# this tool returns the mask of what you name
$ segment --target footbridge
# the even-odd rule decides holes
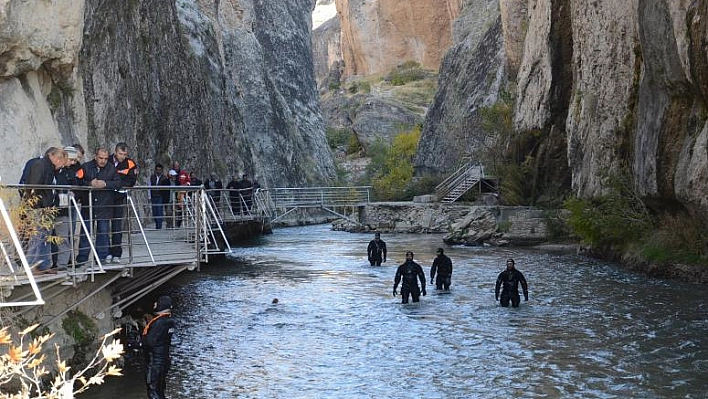
[[[285,217],[297,209],[320,209],[346,219],[346,207],[359,206],[369,202],[369,187],[273,188],[269,189],[213,190],[190,186],[160,187],[137,186],[113,195],[120,195],[125,199],[102,209],[93,206],[95,197],[104,195],[109,191],[72,186],[5,185],[0,187],[0,306],[9,311],[13,317],[21,316],[55,298],[90,283],[90,291],[57,313],[42,319],[41,324],[48,325],[103,291],[109,290],[114,298],[111,306],[92,315],[97,318],[122,316],[124,310],[161,285],[183,272],[198,271],[213,258],[229,253],[233,241],[270,232],[272,223]],[[47,220],[51,220],[46,243],[56,267],[46,270],[28,254],[30,242]],[[56,207],[41,210],[27,208],[17,193],[33,190],[54,190],[58,199]],[[109,243],[118,235],[122,237],[120,258],[107,257]],[[115,219],[101,219],[99,215],[105,214],[106,208],[111,208],[111,213],[120,208],[120,224]]]
[[[356,186],[352,187],[324,187],[302,188],[276,188],[269,190],[265,190],[260,193],[263,197],[260,204],[266,213],[270,215],[272,224],[278,221],[295,211],[301,209],[316,209],[321,210],[356,223],[358,222],[348,217],[344,211],[348,208],[361,206],[370,202],[370,196],[371,186]]]

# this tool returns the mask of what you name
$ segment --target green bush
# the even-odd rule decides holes
[[[623,250],[628,248],[629,244],[637,242],[654,226],[655,220],[637,194],[631,187],[631,182],[626,175],[614,176],[606,179],[609,189],[609,194],[590,199],[574,198],[565,201],[565,208],[570,212],[569,223],[574,233],[586,244],[597,248],[613,250]]]
[[[414,61],[407,61],[400,65],[399,65],[387,75],[386,79],[394,86],[401,86],[411,82],[422,80],[427,76],[427,74],[420,64]]]
[[[420,126],[416,126],[411,131],[397,135],[394,139],[390,147],[381,141],[370,147],[370,153],[371,161],[369,165],[369,172],[375,197],[380,200],[400,200],[405,199],[407,189],[413,177],[413,158],[420,136]]]
[[[351,143],[352,140],[354,140],[358,143],[356,136],[350,129],[346,128],[336,128],[328,127],[326,130],[326,137],[328,144],[331,149],[335,149],[341,147],[348,147]]]
[[[650,262],[663,263],[708,264],[708,237],[705,233],[705,228],[700,219],[684,213],[670,213],[662,216],[659,222],[659,228],[651,232],[640,244],[639,250],[642,257]]]

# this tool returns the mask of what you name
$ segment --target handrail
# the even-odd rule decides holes
[[[55,207],[65,215],[69,214],[67,223],[79,228],[67,228],[69,244],[78,239],[78,235],[84,234],[83,243],[77,246],[68,245],[58,253],[66,256],[61,265],[69,267],[56,273],[33,275],[26,259],[16,229],[9,224],[7,237],[14,236],[16,251],[10,252],[7,240],[0,241],[0,289],[6,294],[18,285],[31,284],[41,300],[6,303],[0,306],[43,305],[39,283],[64,282],[75,285],[99,273],[115,270],[126,276],[131,275],[134,268],[167,265],[188,264],[190,268],[208,259],[209,254],[227,253],[232,248],[222,225],[229,220],[206,193],[204,187],[186,186],[138,186],[121,190],[125,194],[126,202],[94,202],[97,193],[111,191],[80,186],[44,185],[1,185],[0,190],[9,191],[35,189],[60,190],[77,195],[69,195],[69,204]],[[122,263],[101,261],[99,246],[95,235],[106,231],[105,224],[99,229],[98,223],[112,223],[115,219],[105,219],[106,209],[119,206],[125,208],[122,231],[124,256]],[[172,201],[162,206],[175,225],[161,231],[153,227],[152,203],[148,200],[150,190],[165,191],[164,196]],[[76,263],[79,246],[88,254],[88,260],[81,258],[81,266]],[[177,198],[177,192],[185,192],[183,205],[178,208],[173,199]],[[20,197],[4,195],[11,199],[12,207],[19,205]],[[97,213],[94,204],[100,203],[104,210]],[[9,212],[2,218],[10,223]],[[23,270],[18,271],[15,265],[15,259]],[[109,245],[112,232],[108,229]],[[78,198],[83,198],[83,206]],[[3,202],[1,208],[7,206]],[[84,195],[78,196],[81,191]]]
[[[34,301],[3,302],[0,302],[0,307],[15,306],[25,306],[42,305],[45,303],[42,297],[41,293],[28,264],[27,260],[12,222],[3,200],[0,197],[0,212],[11,239],[24,270],[35,297]],[[11,262],[7,264],[12,269]]]
[[[439,199],[443,198],[446,196],[462,184],[470,179],[475,179],[480,180],[485,178],[484,168],[482,164],[478,163],[476,164],[472,164],[472,160],[464,164],[439,184],[436,186],[435,190]]]

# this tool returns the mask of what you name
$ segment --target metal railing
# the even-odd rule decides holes
[[[43,299],[37,283],[74,285],[111,270],[119,270],[125,275],[132,275],[135,268],[162,266],[189,265],[194,269],[211,255],[227,253],[232,249],[223,228],[224,223],[237,218],[223,213],[224,209],[201,187],[177,186],[162,186],[158,189],[146,186],[137,186],[120,192],[73,186],[56,186],[7,185],[0,187],[0,206],[4,229],[0,230],[0,306],[42,305]],[[17,193],[32,189],[51,190],[54,197],[59,199],[47,214],[53,215],[50,235],[51,257],[56,268],[46,269],[51,265],[26,259],[26,255],[30,245],[32,232],[26,225],[15,226],[12,219],[23,220],[17,213],[24,208],[29,209]],[[9,300],[15,286],[31,284],[35,300]],[[248,203],[240,193],[233,198]],[[151,201],[151,190],[154,198],[160,197],[161,201]],[[249,209],[247,214],[252,215],[253,210]]]
[[[448,200],[453,201],[457,199],[478,182],[485,178],[484,166],[478,163],[473,165],[472,161],[468,161],[435,187],[435,190],[438,200]]]
[[[0,185],[0,208],[5,228],[0,233],[0,307],[9,306],[41,305],[46,300],[86,280],[95,281],[97,275],[113,271],[120,272],[102,284],[125,286],[117,296],[121,300],[112,306],[111,314],[116,314],[142,296],[155,284],[181,271],[195,269],[211,255],[229,253],[231,246],[223,227],[227,223],[271,222],[298,208],[319,208],[345,218],[337,209],[369,203],[371,187],[343,187],[206,190],[202,187],[182,186],[136,186],[120,192],[75,186]],[[65,196],[52,208],[60,217],[55,217],[52,234],[56,245],[50,250],[57,267],[48,272],[39,270],[24,256],[31,240],[25,226],[16,226],[12,223],[23,203],[16,193],[31,189],[52,190],[55,197]],[[33,293],[12,296],[13,288],[30,284]],[[120,277],[134,277],[129,284],[122,284]],[[42,289],[53,291],[42,296]],[[101,287],[87,296],[98,293]],[[58,227],[66,227],[63,234]]]
[[[259,193],[261,197],[259,201],[263,203],[262,208],[264,212],[270,212],[271,221],[275,222],[297,209],[310,208],[321,209],[343,218],[350,219],[345,215],[335,210],[339,208],[350,207],[369,203],[371,186],[354,186],[352,187],[324,187],[302,188],[276,188],[263,190]]]

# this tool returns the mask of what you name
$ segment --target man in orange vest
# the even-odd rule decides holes
[[[154,315],[147,324],[143,330],[141,343],[144,350],[146,362],[146,380],[148,399],[165,399],[166,377],[170,367],[170,353],[171,339],[175,329],[175,322],[171,316],[172,302],[170,296],[160,296],[154,304]]]
[[[128,157],[128,145],[124,142],[119,142],[115,147],[114,153],[111,157],[110,160],[114,165],[121,180],[121,189],[114,194],[111,223],[111,236],[110,253],[106,259],[107,262],[117,263],[121,263],[122,250],[123,220],[125,214],[127,193],[123,189],[132,187],[136,184],[138,172],[137,164],[132,159]]]

